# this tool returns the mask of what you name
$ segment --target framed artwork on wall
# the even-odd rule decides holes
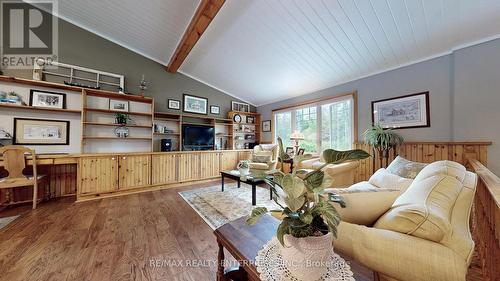
[[[208,103],[208,99],[196,96],[185,94],[183,96],[184,104],[183,111],[186,112],[198,114],[202,114],[207,115]]]
[[[231,110],[234,111],[246,112],[250,112],[250,105],[246,103],[236,102],[238,101],[232,101],[231,104]]]
[[[109,102],[109,108],[110,110],[128,112],[129,110],[129,101],[119,100],[110,99]]]
[[[168,109],[180,110],[181,108],[181,104],[180,106],[181,102],[179,100],[169,99],[168,100]]]
[[[211,105],[210,108],[210,113],[215,115],[219,115],[220,113],[220,108],[219,106]]]
[[[252,124],[255,123],[255,118],[252,116],[246,116],[246,123]]]
[[[69,145],[69,137],[70,121],[58,120],[31,119],[25,118],[14,118],[14,123],[13,144],[26,145]]]
[[[265,132],[271,132],[271,120],[266,120],[262,121],[262,131]]]
[[[62,93],[51,92],[31,89],[30,92],[30,106],[37,107],[53,108],[60,109],[66,109],[66,94]]]
[[[429,95],[429,91],[420,93],[391,98],[371,102],[372,110],[372,124],[378,124],[384,128],[395,128],[399,129],[410,128],[415,128],[430,127],[430,118]]]

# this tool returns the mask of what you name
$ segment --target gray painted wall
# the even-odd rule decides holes
[[[488,165],[495,174],[500,174],[500,147],[497,143],[500,139],[500,39],[458,50],[449,55],[397,69],[330,88],[310,94],[259,107],[258,112],[262,114],[262,120],[271,119],[271,110],[277,108],[317,98],[330,96],[351,91],[358,91],[358,98],[359,138],[362,139],[362,133],[371,123],[371,101],[425,91],[430,91],[431,121],[431,128],[409,129],[402,129],[397,131],[409,141],[438,141],[442,140],[469,141],[485,140],[494,142],[488,152],[489,159]],[[263,133],[264,141],[271,141],[271,133]]]
[[[403,129],[398,131],[408,140],[421,140],[423,135],[428,140],[450,140],[452,136],[452,130],[450,126],[452,113],[451,104],[450,67],[451,55],[438,58],[380,74],[361,79],[306,95],[259,107],[258,112],[262,114],[262,120],[271,119],[271,110],[313,99],[337,95],[342,93],[356,91],[358,92],[358,134],[361,139],[362,134],[371,123],[371,101],[426,91],[430,92],[431,127],[418,129]],[[269,142],[272,138],[271,133],[263,133],[263,140]]]
[[[493,145],[489,146],[488,155],[489,159],[488,166],[495,174],[500,175],[500,147],[498,142],[500,141],[500,40],[496,40],[456,51],[454,58],[454,109],[453,116],[454,140],[486,140],[493,141]]]
[[[157,63],[101,37],[60,19],[59,24],[59,61],[66,63],[124,75],[126,92],[139,93],[139,84],[143,73],[148,81],[148,88],[146,95],[155,98],[155,111],[168,111],[182,113],[178,110],[167,110],[167,98],[182,100],[182,94],[185,93],[208,98],[209,105],[217,105],[221,107],[220,117],[226,117],[232,101],[237,99],[180,73],[174,74],[168,73],[163,65]],[[32,71],[8,70],[3,69],[4,75],[8,75],[32,79]],[[170,55],[165,52],[165,56]]]

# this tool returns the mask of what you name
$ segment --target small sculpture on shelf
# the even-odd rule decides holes
[[[145,76],[143,73],[142,78],[140,82],[140,86],[139,86],[141,90],[141,96],[145,97],[145,92],[147,89],[147,81],[145,80]]]
[[[125,126],[122,126],[115,128],[114,133],[115,131],[115,135],[119,138],[127,138],[129,135],[129,129]]]
[[[22,96],[13,91],[8,92],[8,93],[1,91],[0,92],[0,103],[5,103],[22,105],[26,105],[22,100]]]
[[[44,60],[40,58],[36,60],[33,66],[33,80],[40,81],[44,80],[43,79],[43,68],[45,64],[45,60]]]

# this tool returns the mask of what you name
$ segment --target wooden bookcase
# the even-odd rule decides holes
[[[246,149],[248,145],[252,143],[256,144],[260,143],[261,131],[260,125],[261,119],[260,114],[251,112],[230,111],[228,114],[228,118],[232,121],[232,132],[230,138],[230,149]],[[235,122],[233,118],[237,115],[241,115],[241,122]],[[250,117],[254,119],[253,123],[247,121],[247,117]]]

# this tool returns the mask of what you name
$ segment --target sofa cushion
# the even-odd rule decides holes
[[[406,178],[414,179],[417,175],[427,164],[423,163],[416,162],[408,160],[400,156],[397,156],[390,164],[387,168],[388,171],[393,174]]]
[[[381,168],[374,173],[370,178],[368,182],[376,187],[388,189],[405,190],[410,186],[413,181],[412,179],[405,178],[389,172],[387,169]]]
[[[390,210],[386,213],[375,223],[374,227],[399,232],[437,242],[441,242],[445,236],[452,231],[451,220],[452,212],[458,197],[461,191],[464,187],[464,181],[467,169],[458,163],[450,161],[439,161],[428,165],[422,170],[405,192],[395,200]]]
[[[249,168],[252,170],[269,170],[270,168],[268,164],[264,163],[255,163],[251,162],[253,163],[249,163]]]

